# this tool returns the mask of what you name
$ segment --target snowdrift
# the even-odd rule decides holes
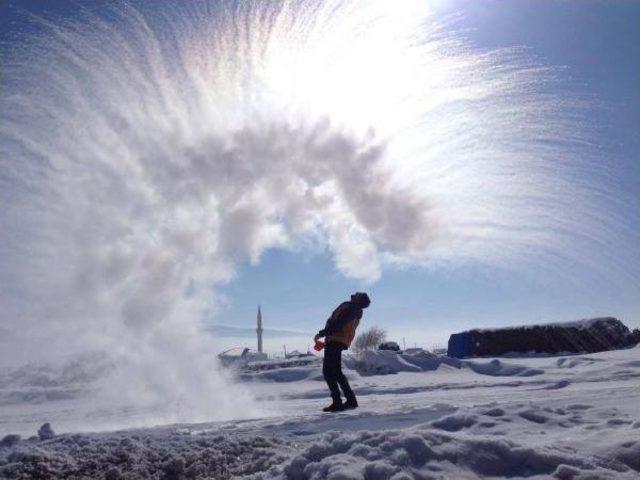
[[[421,349],[415,349],[409,353],[397,353],[393,351],[366,351],[354,356],[346,356],[344,362],[346,367],[356,371],[362,376],[386,375],[404,372],[423,372],[436,370],[443,366],[452,367],[458,369],[469,369],[478,374],[499,377],[522,376],[526,377],[542,374],[543,370],[516,364],[509,363],[494,359],[485,363],[459,360],[455,358],[436,355]]]
[[[281,424],[266,425],[257,431],[234,432],[228,429],[181,426],[100,434],[67,434],[48,439],[15,440],[11,445],[0,444],[0,478],[16,479],[57,478],[123,480],[133,479],[166,480],[211,479],[276,480],[403,480],[426,479],[481,479],[539,480],[551,478],[559,480],[636,480],[640,471],[640,423],[625,418],[614,410],[576,404],[553,408],[530,404],[495,405],[489,404],[459,409],[438,419],[401,428],[387,429],[386,415],[342,416],[339,425],[347,428],[331,429],[320,434],[293,433]],[[325,428],[338,425],[323,417],[298,417],[292,419],[297,427],[304,429],[306,423],[326,423]],[[531,441],[540,428],[547,431],[544,441]],[[368,427],[349,430],[358,419],[366,419]],[[563,438],[567,432],[574,433],[570,444]],[[558,430],[566,433],[559,438],[552,433]]]
[[[464,430],[481,422],[489,428],[496,422],[484,421],[478,415],[460,416],[455,415],[438,422],[403,431],[363,431],[355,434],[334,432],[328,433],[309,446],[300,454],[281,466],[273,467],[263,475],[253,475],[251,479],[296,480],[335,479],[348,480],[406,480],[421,479],[506,478],[602,479],[619,480],[637,478],[640,454],[640,442],[632,441],[615,443],[607,447],[607,456],[577,454],[570,449],[522,444],[499,436],[484,435],[475,437],[448,433]]]
[[[493,356],[514,353],[543,353],[550,354],[573,353],[591,353],[631,347],[639,342],[625,325],[618,319],[611,317],[603,317],[572,322],[493,329],[475,329],[451,335],[448,344],[448,356],[460,358],[475,356]]]

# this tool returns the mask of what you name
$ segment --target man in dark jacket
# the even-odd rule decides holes
[[[358,405],[355,395],[341,369],[341,351],[348,349],[355,336],[355,332],[363,313],[362,310],[370,305],[370,300],[367,294],[361,291],[351,295],[351,300],[343,303],[338,306],[327,321],[324,329],[320,330],[314,338],[315,342],[325,336],[325,351],[323,363],[323,374],[331,393],[333,403],[322,410],[328,412],[341,411],[347,409],[356,409]],[[340,389],[346,398],[346,402],[342,403]]]

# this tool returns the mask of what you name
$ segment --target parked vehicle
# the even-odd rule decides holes
[[[378,348],[378,350],[389,350],[397,352],[401,351],[400,350],[400,348],[397,342],[391,341],[388,341],[381,343]]]

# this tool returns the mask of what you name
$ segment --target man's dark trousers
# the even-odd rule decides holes
[[[340,387],[347,401],[355,401],[355,396],[348,382],[341,369],[341,353],[347,348],[337,343],[327,343],[325,347],[323,366],[323,375],[331,392],[331,396],[334,403],[341,403]]]

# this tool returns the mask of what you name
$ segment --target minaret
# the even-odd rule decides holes
[[[257,348],[259,353],[262,353],[263,349],[262,336],[263,332],[262,323],[262,318],[260,306],[259,305],[257,316]]]

